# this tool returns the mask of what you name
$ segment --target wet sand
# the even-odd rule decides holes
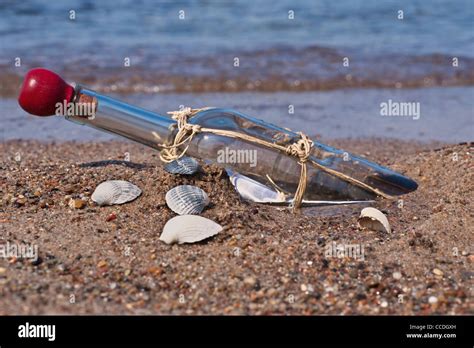
[[[0,243],[37,245],[40,258],[36,261],[19,258],[0,258],[0,315],[21,314],[279,314],[302,315],[331,314],[474,314],[471,289],[472,281],[473,210],[471,199],[473,192],[472,148],[469,144],[445,146],[393,140],[365,140],[337,140],[330,143],[384,164],[415,179],[420,185],[418,191],[402,197],[402,202],[379,201],[374,205],[387,214],[393,230],[391,234],[358,229],[356,221],[361,207],[304,209],[296,214],[285,208],[259,205],[241,201],[223,172],[217,168],[205,167],[205,172],[192,177],[171,176],[161,169],[157,152],[138,145],[124,142],[74,143],[44,143],[32,141],[9,141],[0,143],[3,159],[1,165]],[[195,184],[209,193],[212,205],[201,214],[223,225],[225,230],[209,240],[191,245],[167,245],[158,240],[165,221],[176,215],[165,206],[166,191],[178,184]],[[132,181],[143,190],[143,195],[133,202],[119,206],[98,207],[88,199],[98,183],[110,179],[122,179]],[[327,254],[327,246],[334,244],[363,246],[363,255],[340,257]],[[69,198],[86,201],[85,207],[76,209],[68,206]],[[125,152],[130,154],[130,162],[124,161]]]

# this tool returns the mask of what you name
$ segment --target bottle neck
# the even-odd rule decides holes
[[[105,96],[93,91],[77,85],[73,103],[76,110],[71,113],[67,112],[65,115],[67,120],[83,125],[87,125],[100,130],[119,135],[132,140],[154,148],[160,148],[158,144],[168,142],[172,134],[171,127],[177,123],[172,119],[138,107],[133,106],[115,99]]]

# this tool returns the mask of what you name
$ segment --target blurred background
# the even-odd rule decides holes
[[[57,117],[42,119],[28,115],[17,106],[16,98],[23,75],[31,68],[40,66],[54,70],[70,81],[80,83],[98,91],[163,114],[182,105],[197,107],[205,106],[230,107],[273,123],[325,139],[375,137],[425,141],[456,142],[474,140],[474,2],[470,0],[440,1],[436,0],[374,1],[369,0],[325,1],[260,0],[148,1],[143,0],[89,1],[4,1],[0,3],[0,77],[1,139],[82,140],[106,140],[113,136],[74,125]],[[380,104],[389,101],[420,103],[420,118],[380,116]]]

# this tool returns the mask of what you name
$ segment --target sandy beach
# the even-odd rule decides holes
[[[173,176],[162,170],[157,151],[127,142],[45,142],[13,140],[2,142],[0,228],[1,244],[37,245],[39,257],[36,261],[13,257],[0,260],[0,314],[267,314],[286,315],[345,314],[472,314],[472,246],[473,206],[470,198],[473,193],[472,144],[444,145],[372,138],[363,140],[333,140],[328,143],[367,157],[413,178],[420,184],[418,190],[401,198],[399,202],[379,201],[373,204],[387,215],[393,230],[391,234],[360,230],[356,223],[361,206],[310,208],[295,214],[286,208],[261,205],[241,201],[224,173],[218,167],[204,167],[204,172],[191,177]],[[165,222],[176,215],[165,206],[165,192],[179,184],[194,184],[208,192],[212,204],[201,214],[223,225],[225,230],[211,239],[192,245],[168,245],[158,240]],[[98,207],[88,198],[100,182],[111,179],[130,180],[144,191],[137,200],[120,206]],[[339,257],[326,254],[328,245],[358,244],[364,252],[358,257]],[[69,206],[70,199],[82,199],[84,206],[75,208]],[[125,161],[125,153],[129,153],[131,161]]]

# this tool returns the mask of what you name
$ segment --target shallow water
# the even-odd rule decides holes
[[[387,137],[410,140],[455,142],[472,140],[474,117],[474,33],[472,26],[474,3],[470,0],[447,1],[433,0],[377,1],[373,0],[317,1],[267,0],[147,1],[126,0],[93,2],[29,0],[1,2],[0,97],[0,139],[6,140],[14,138],[96,140],[111,139],[110,135],[81,127],[56,118],[34,118],[21,111],[15,100],[24,73],[34,66],[44,66],[60,73],[69,81],[75,81],[98,91],[163,114],[182,105],[230,107],[281,126],[328,138],[367,137]],[[419,116],[381,116],[381,103],[390,101],[419,103]],[[404,20],[397,19],[399,10],[403,10]],[[349,58],[349,66],[342,65],[344,57]],[[130,66],[123,66],[126,57],[130,58]],[[453,66],[453,57],[458,57],[458,66]],[[20,58],[21,66],[15,66],[15,58]],[[294,11],[294,19],[289,19],[289,11]],[[74,11],[75,18],[70,20],[70,11]]]
[[[298,91],[369,87],[418,87],[474,84],[474,33],[472,26],[474,3],[470,0],[445,1],[437,0],[374,1],[360,0],[332,1],[295,1],[245,0],[236,1],[218,0],[196,1],[142,1],[128,0],[92,2],[31,0],[27,1],[5,1],[0,4],[0,33],[2,40],[0,54],[0,73],[4,82],[0,87],[0,95],[14,95],[21,78],[28,69],[37,66],[44,66],[64,74],[68,79],[82,82],[99,91],[125,93],[247,91]],[[399,9],[405,12],[403,20],[397,18]],[[459,59],[459,66],[453,67],[453,56]],[[21,66],[15,66],[15,58],[21,58]],[[345,57],[349,58],[349,66],[342,65]],[[70,20],[70,11],[75,11],[75,20]],[[289,11],[294,11],[294,19],[289,19]],[[130,66],[125,66],[125,58],[130,58]],[[184,18],[180,19],[180,11],[184,11]],[[236,57],[240,63],[235,66]]]

